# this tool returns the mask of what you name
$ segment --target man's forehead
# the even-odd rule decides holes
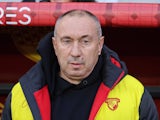
[[[56,24],[55,29],[55,35],[58,31],[58,33],[61,32],[62,32],[61,34],[65,32],[66,33],[75,33],[76,35],[76,32],[79,36],[81,34],[82,36],[83,32],[86,33],[93,34],[91,33],[96,34],[97,34],[97,31],[99,30],[97,30],[99,27],[97,23],[97,22],[93,16],[92,18],[92,15],[85,13],[81,14],[83,15],[79,14],[67,14],[59,18]]]
[[[96,26],[96,23],[93,18],[90,17],[86,15],[87,16],[81,16],[83,17],[77,16],[66,16],[60,20],[58,24],[56,25],[60,26],[64,26],[63,27],[70,25],[68,26],[74,26],[72,25],[78,26],[80,24],[84,26],[85,28],[85,25],[89,25],[91,27],[92,26]]]

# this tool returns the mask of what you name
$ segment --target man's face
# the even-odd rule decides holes
[[[92,71],[98,60],[98,56],[100,55],[104,40],[103,41],[104,37],[99,38],[97,32],[97,28],[94,20],[87,16],[83,17],[72,16],[72,17],[65,16],[60,22],[57,27],[56,32],[56,37],[53,38],[53,44],[55,51],[60,67],[60,76],[71,83],[76,84],[80,83],[80,81],[88,76]]]

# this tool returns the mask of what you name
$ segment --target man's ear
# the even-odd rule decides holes
[[[52,37],[52,44],[54,48],[55,42],[55,37]]]
[[[99,55],[100,55],[103,47],[104,41],[104,36],[101,36],[99,40]]]
[[[52,37],[52,44],[56,55],[57,55],[56,50],[57,46],[56,48],[57,45],[55,37]]]

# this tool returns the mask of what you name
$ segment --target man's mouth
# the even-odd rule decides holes
[[[73,68],[81,68],[79,67],[83,64],[81,63],[69,63],[71,64]]]

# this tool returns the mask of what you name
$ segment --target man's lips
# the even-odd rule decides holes
[[[79,68],[82,64],[83,63],[69,63],[75,68]]]
[[[76,65],[80,65],[82,63],[72,63],[70,64]]]

